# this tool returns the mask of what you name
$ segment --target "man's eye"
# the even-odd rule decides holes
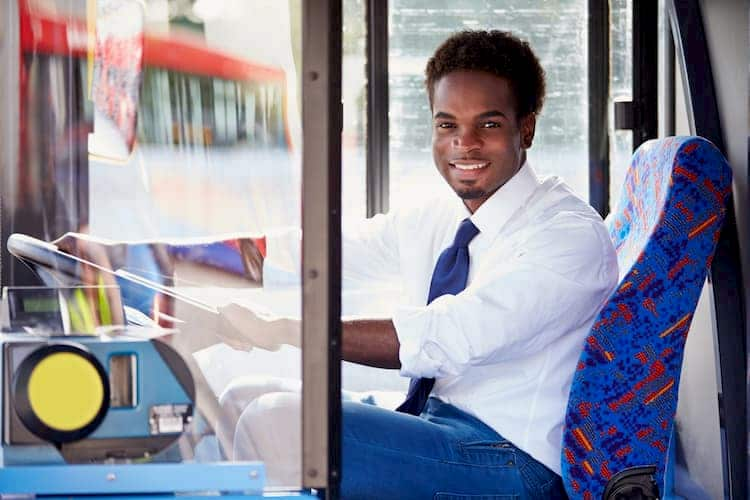
[[[499,122],[491,121],[486,121],[488,122],[483,122],[481,125],[482,128],[498,128],[501,126]]]
[[[448,122],[441,122],[436,124],[436,128],[442,129],[446,129],[453,128],[456,126],[452,123]]]

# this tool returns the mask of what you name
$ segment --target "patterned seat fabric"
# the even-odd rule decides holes
[[[563,441],[562,473],[570,498],[601,499],[609,478],[628,467],[655,465],[658,489],[664,493],[664,470],[675,413],[684,345],[693,314],[711,261],[724,216],[725,200],[731,189],[731,170],[722,155],[710,142],[698,137],[673,137],[644,143],[634,154],[622,191],[618,207],[605,221],[618,254],[620,283],[599,314],[585,343],[574,378],[568,404]]]

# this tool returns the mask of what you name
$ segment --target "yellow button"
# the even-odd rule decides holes
[[[95,418],[104,402],[104,386],[100,374],[91,362],[78,354],[67,352],[58,352],[45,357],[34,367],[28,382],[28,398],[32,411],[41,422],[53,429],[61,431],[74,431],[87,425]]]

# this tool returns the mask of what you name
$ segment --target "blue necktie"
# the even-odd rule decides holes
[[[445,249],[440,255],[434,269],[428,297],[428,304],[438,297],[448,294],[455,295],[461,292],[466,286],[469,268],[468,244],[480,231],[468,218],[461,222],[452,245]],[[424,407],[434,384],[435,378],[415,378],[411,380],[405,401],[398,407],[397,411],[414,415],[419,415]]]

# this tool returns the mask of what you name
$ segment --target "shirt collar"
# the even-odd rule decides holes
[[[461,201],[461,204],[464,208],[462,218],[468,216],[484,236],[494,237],[511,217],[526,201],[534,191],[541,183],[536,174],[527,161],[521,167],[518,172],[494,193],[472,215]]]

